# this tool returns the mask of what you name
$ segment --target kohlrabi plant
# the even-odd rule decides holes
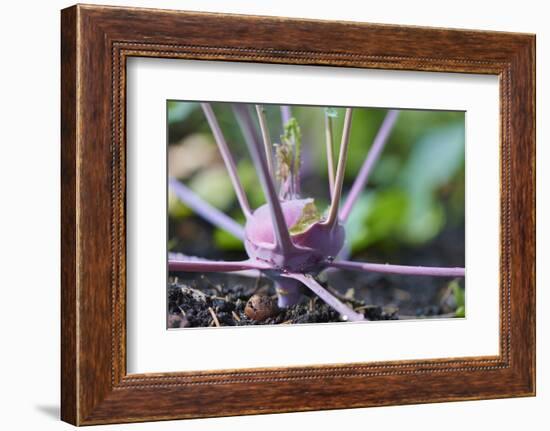
[[[345,223],[360,195],[398,117],[398,110],[388,111],[359,172],[342,205],[342,191],[352,124],[353,108],[346,109],[337,161],[334,154],[333,133],[332,124],[335,110],[325,109],[325,129],[330,201],[327,209],[319,209],[312,198],[302,195],[300,189],[301,145],[301,132],[297,121],[292,115],[289,107],[281,107],[284,132],[279,143],[273,143],[262,105],[256,105],[256,120],[246,105],[234,104],[233,110],[247,145],[267,203],[255,209],[251,208],[238,175],[235,162],[212,108],[207,102],[201,105],[222,157],[246,221],[244,227],[224,213],[203,200],[176,178],[169,178],[169,187],[180,200],[206,220],[243,241],[248,259],[241,261],[215,261],[169,253],[169,271],[196,272],[232,272],[258,270],[274,282],[280,307],[289,307],[300,301],[302,285],[306,286],[340,314],[343,320],[356,321],[365,320],[364,316],[339,300],[318,282],[318,276],[325,270],[346,270],[443,277],[464,277],[465,268],[410,266],[352,261],[347,259]]]

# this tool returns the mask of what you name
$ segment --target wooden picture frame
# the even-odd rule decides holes
[[[62,235],[61,416],[64,421],[79,425],[360,407],[535,395],[535,35],[371,24],[78,5],[62,10],[61,42],[62,172]],[[125,189],[125,64],[130,56],[306,65],[322,65],[399,70],[455,72],[498,75],[500,79],[501,216],[500,221],[500,354],[496,356],[256,369],[128,375],[126,371]]]

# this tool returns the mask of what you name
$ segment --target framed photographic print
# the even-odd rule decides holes
[[[535,395],[535,79],[534,35],[157,10],[79,5],[62,10],[62,420],[78,425],[374,406]]]

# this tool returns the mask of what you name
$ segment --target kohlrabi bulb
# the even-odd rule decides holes
[[[275,233],[268,204],[259,207],[247,221],[245,228],[245,248],[250,258],[257,259],[271,264],[280,269],[291,271],[298,271],[305,272],[316,267],[321,262],[329,260],[337,255],[343,246],[345,237],[344,229],[338,222],[331,226],[324,224],[323,219],[316,207],[313,199],[294,199],[280,202],[286,225],[289,230],[290,236],[295,249],[290,252],[284,253],[275,246]]]

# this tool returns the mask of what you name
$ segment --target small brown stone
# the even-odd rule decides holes
[[[250,319],[258,321],[262,321],[270,317],[273,317],[277,315],[279,311],[277,304],[277,299],[264,295],[254,294],[248,301],[245,308],[245,313]]]

